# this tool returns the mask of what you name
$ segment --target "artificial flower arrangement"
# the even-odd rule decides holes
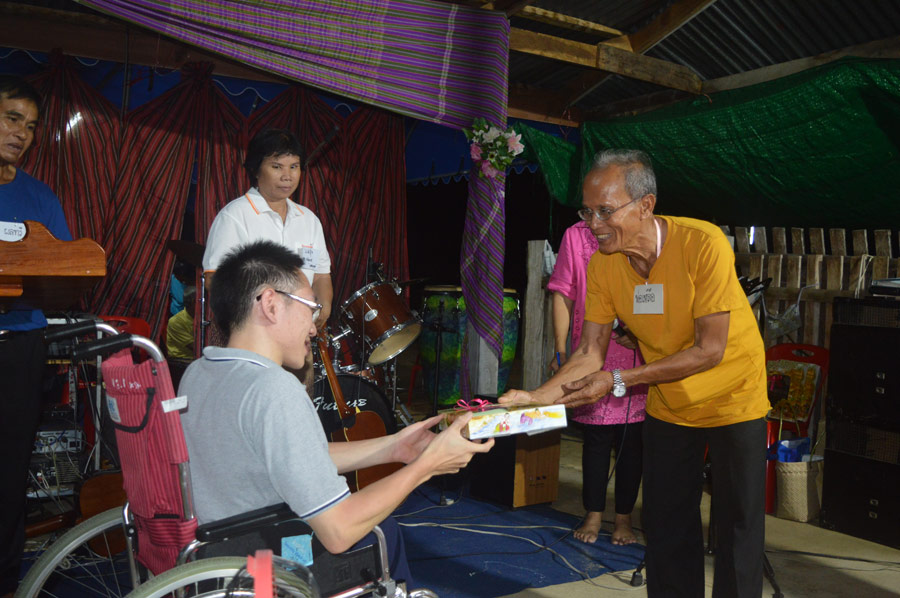
[[[478,174],[486,178],[492,179],[509,167],[515,157],[523,152],[524,146],[521,142],[521,134],[517,134],[511,126],[505,132],[490,124],[483,118],[476,118],[471,129],[464,129],[465,136],[470,143],[470,154]]]

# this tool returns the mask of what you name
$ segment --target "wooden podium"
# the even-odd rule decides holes
[[[475,455],[469,465],[471,480],[470,493],[475,498],[488,500],[516,508],[529,505],[553,502],[557,499],[558,489],[561,431],[557,429],[533,435],[521,434],[496,438],[494,448],[487,453]]]
[[[41,223],[25,220],[26,232],[24,238],[17,241],[0,241],[0,310],[21,309],[65,310],[77,304],[82,295],[106,275],[106,262],[104,249],[91,239],[84,238],[73,241],[59,241]]]

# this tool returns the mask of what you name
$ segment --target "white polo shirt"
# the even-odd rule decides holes
[[[314,273],[330,274],[330,258],[326,245],[321,223],[312,211],[288,199],[287,203],[288,209],[286,220],[282,222],[281,216],[273,210],[255,188],[251,188],[245,195],[230,202],[217,214],[210,229],[203,258],[203,269],[208,272],[216,270],[228,253],[234,250],[237,246],[260,240],[271,240],[297,252],[304,260],[303,272],[312,284]]]

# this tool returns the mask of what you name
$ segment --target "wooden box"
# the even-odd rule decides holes
[[[475,455],[468,468],[471,477],[470,490],[473,498],[492,501],[516,508],[523,506],[552,502],[557,499],[560,455],[560,430],[553,430],[529,436],[525,434],[496,438],[494,448],[487,453]]]

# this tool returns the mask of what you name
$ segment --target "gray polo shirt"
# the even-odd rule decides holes
[[[346,480],[339,475],[328,453],[328,444],[315,409],[303,385],[291,374],[275,363],[253,352],[219,347],[205,347],[202,357],[188,367],[179,386],[178,394],[187,396],[188,407],[181,417],[189,453],[196,511],[200,525],[284,501],[304,520],[315,516],[349,496]]]

